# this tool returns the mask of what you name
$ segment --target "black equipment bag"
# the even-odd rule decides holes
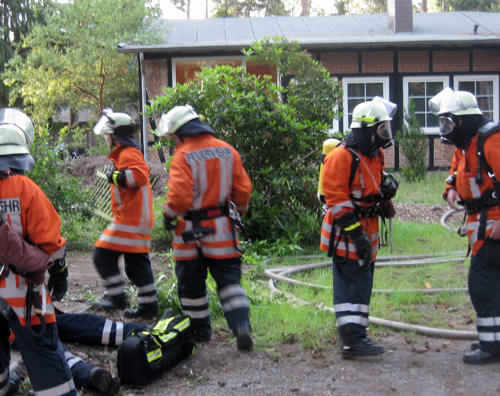
[[[144,387],[194,354],[195,346],[192,327],[188,316],[177,316],[160,320],[152,330],[145,330],[131,333],[119,347],[117,363],[118,369],[118,376],[122,384],[126,384],[135,387]]]

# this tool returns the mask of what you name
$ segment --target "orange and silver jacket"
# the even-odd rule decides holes
[[[483,168],[482,173],[483,183],[477,184],[475,176],[478,172],[478,168],[477,143],[478,135],[476,135],[467,149],[463,150],[456,149],[452,161],[450,170],[450,174],[456,172],[456,189],[460,196],[464,200],[472,200],[481,197],[481,194],[487,190],[493,189],[493,183]],[[500,133],[495,133],[486,139],[484,146],[484,154],[487,162],[497,177],[500,177]],[[481,212],[467,215],[467,233],[473,256],[483,246],[484,240],[478,239],[478,231]],[[489,207],[487,214],[485,238],[488,237],[495,222],[500,219],[500,214],[499,205]],[[443,196],[446,201],[448,190],[452,188],[448,183]]]
[[[385,168],[384,161],[384,153],[380,149],[381,155],[374,158],[367,157],[358,152],[361,159],[350,187],[349,180],[351,176],[351,166],[353,159],[353,154],[343,146],[339,146],[325,157],[321,179],[325,197],[325,202],[329,209],[324,217],[322,227],[320,249],[328,253],[331,238],[332,226],[335,220],[355,208],[352,198],[359,199],[358,205],[368,207],[376,205],[376,201],[364,204],[362,198],[380,194],[379,190],[382,172]],[[362,228],[370,239],[372,248],[372,262],[376,259],[379,242],[379,231],[378,216],[364,218],[360,216]],[[356,249],[350,237],[347,238],[347,249],[346,248],[346,239],[341,231],[340,227],[335,227],[335,238],[336,250],[334,254],[344,258],[347,250],[349,259],[358,260]]]
[[[127,189],[110,183],[111,193],[111,203],[113,215],[113,221],[101,235],[93,246],[128,253],[149,253],[154,222],[152,196],[152,191],[149,179],[150,170],[144,160],[142,153],[136,148],[118,144],[109,157],[115,165],[116,170],[125,172]]]
[[[250,179],[243,166],[240,155],[233,147],[209,134],[203,134],[195,137],[185,138],[183,143],[178,146],[169,171],[168,198],[163,206],[165,214],[172,219],[182,216],[185,212],[212,208],[226,204],[230,200],[234,202],[239,212],[247,212],[252,187]],[[203,256],[213,258],[232,258],[241,256],[237,236],[233,232],[231,221],[226,215],[218,218],[204,220],[200,223],[202,227],[213,227],[215,232],[202,238],[201,243]],[[193,222],[180,217],[173,240],[174,258],[181,261],[197,259],[198,255],[195,242],[184,243],[181,235],[183,231],[193,230]]]
[[[25,239],[51,255],[54,260],[64,258],[66,241],[60,234],[61,221],[55,209],[43,192],[32,180],[23,175],[14,175],[9,178],[0,179],[0,199],[3,221],[10,226]],[[26,298],[28,282],[24,277],[10,273],[7,277],[3,276],[0,280],[0,297],[8,302],[13,309],[22,325],[26,326]],[[45,316],[46,323],[54,323],[56,319],[51,299],[44,285],[43,287],[46,293],[46,311],[52,313]],[[40,324],[39,318],[34,315],[34,309],[32,309],[31,323],[35,325]]]

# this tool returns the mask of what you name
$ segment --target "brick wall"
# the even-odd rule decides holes
[[[363,52],[362,55],[362,73],[391,73],[394,71],[393,58],[393,52]]]
[[[434,141],[434,165],[437,167],[442,167],[449,168],[451,164],[451,160],[453,156],[455,150],[454,146],[444,144],[440,143],[440,138],[436,138]]]
[[[469,51],[434,51],[433,56],[434,61],[433,68],[434,72],[441,72],[464,71],[469,71]]]
[[[394,146],[391,147],[387,149],[384,149],[385,159],[385,164],[386,168],[394,168],[395,166],[394,150]]]
[[[426,51],[413,51],[409,52],[398,52],[398,68],[399,72],[429,72],[429,53]]]
[[[163,94],[162,87],[168,87],[168,70],[167,61],[164,59],[147,59],[144,61],[144,65],[146,77],[146,88],[150,99]]]
[[[338,74],[358,74],[358,53],[323,53],[321,56],[321,63],[329,73],[333,75]]]
[[[473,52],[473,71],[500,71],[500,51],[486,50],[478,50]]]

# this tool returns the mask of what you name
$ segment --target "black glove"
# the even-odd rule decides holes
[[[67,283],[68,271],[67,266],[64,258],[55,261],[53,266],[49,270],[49,280],[47,286],[49,292],[53,301],[60,301],[64,296],[68,290],[68,281]]]
[[[163,220],[163,224],[164,228],[168,231],[175,230],[177,225],[171,223],[176,219],[173,219],[164,214]]]
[[[387,200],[391,199],[396,195],[399,185],[397,181],[393,178],[393,176],[385,172],[383,172],[382,179],[382,183],[380,187],[380,191],[382,200]]]
[[[111,171],[113,170],[109,170],[105,173],[109,183],[112,184],[119,186],[123,188],[127,188],[125,173],[126,172],[121,172],[117,170]]]
[[[338,219],[338,224],[343,230],[347,236],[351,237],[356,249],[359,265],[362,266],[371,262],[372,254],[372,249],[371,244],[365,233],[362,231],[361,224],[358,217],[355,212],[351,211],[346,213]]]

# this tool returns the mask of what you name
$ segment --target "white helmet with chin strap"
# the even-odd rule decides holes
[[[365,128],[374,126],[378,124],[381,124],[376,133],[383,139],[389,140],[393,138],[390,122],[397,109],[397,105],[380,97],[376,96],[372,101],[361,103],[354,108],[350,128]]]
[[[103,115],[96,124],[93,129],[94,133],[98,135],[103,135],[107,133],[112,135],[117,127],[124,126],[133,125],[132,118],[128,114],[124,113],[114,113],[112,109],[107,108],[103,110]]]
[[[453,91],[451,88],[447,87],[428,101],[430,111],[435,115],[439,116],[443,114],[451,114],[459,116],[462,115],[482,115],[482,113],[478,106],[477,99],[472,93],[465,91]]]
[[[167,113],[162,115],[159,125],[155,134],[160,137],[173,134],[180,128],[188,122],[195,119],[200,119],[199,115],[195,112],[193,107],[188,104],[184,106],[177,106],[173,108]]]
[[[0,111],[0,156],[18,154],[29,154],[28,146],[32,144],[34,136],[34,127],[29,117],[19,110],[12,108],[2,108]]]

